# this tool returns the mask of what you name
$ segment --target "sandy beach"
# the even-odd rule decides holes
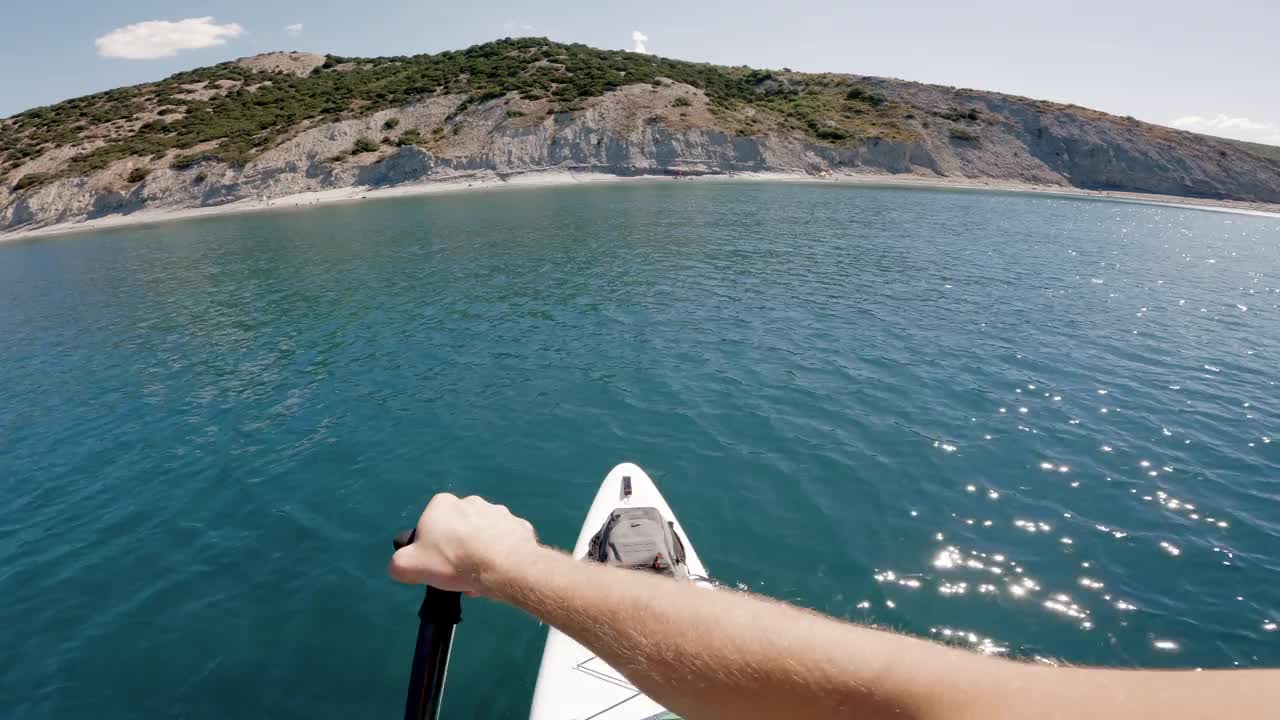
[[[1280,218],[1280,205],[1179,197],[1125,192],[1099,191],[1007,181],[906,175],[848,174],[812,175],[782,172],[718,174],[674,177],[653,175],[627,176],[560,169],[550,169],[515,174],[479,173],[386,187],[356,186],[288,195],[264,200],[248,199],[216,206],[185,208],[159,208],[71,223],[61,223],[0,233],[0,242],[20,240],[96,230],[175,221],[192,218],[252,212],[298,210],[330,204],[443,193],[490,191],[605,183],[644,182],[784,182],[1029,193],[1053,197],[1087,198]]]

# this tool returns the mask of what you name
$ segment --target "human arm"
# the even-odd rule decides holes
[[[434,497],[419,521],[416,542],[393,555],[391,575],[402,582],[421,582],[489,597],[522,608],[590,649],[656,701],[687,718],[915,718],[1135,718],[1264,717],[1280,705],[1280,674],[1274,671],[1160,672],[1046,668],[987,657],[896,634],[857,626],[746,593],[707,590],[654,575],[581,562],[537,544],[531,525],[481,498]]]

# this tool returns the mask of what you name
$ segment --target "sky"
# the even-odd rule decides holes
[[[272,50],[300,50],[351,56],[398,55],[455,49],[506,36],[534,35],[606,48],[636,49],[674,58],[734,65],[875,75],[1004,92],[1076,104],[1195,131],[1280,145],[1280,0],[1076,0],[1054,3],[1003,0],[790,0],[736,0],[731,3],[657,0],[635,3],[568,0],[432,2],[427,0],[380,0],[376,3],[319,0],[133,1],[6,0],[0,10],[0,117],[91,92],[163,78],[177,71]]]

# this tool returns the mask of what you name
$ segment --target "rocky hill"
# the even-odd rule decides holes
[[[872,77],[716,66],[527,38],[507,39],[442,54],[362,59],[295,53],[273,53],[185,72],[158,82],[104,92],[24,112],[0,122],[0,231],[26,229],[147,209],[199,207],[351,186],[381,186],[466,176],[566,169],[623,175],[755,171],[900,174],[970,178],[1280,204],[1280,153],[1256,146],[1197,135],[1077,107],[1013,96]]]

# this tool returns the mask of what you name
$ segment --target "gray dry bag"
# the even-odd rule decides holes
[[[665,521],[657,509],[649,507],[615,509],[603,527],[593,536],[588,553],[590,559],[623,568],[646,570],[678,579],[687,579],[689,575],[683,544],[675,531],[673,523]]]

